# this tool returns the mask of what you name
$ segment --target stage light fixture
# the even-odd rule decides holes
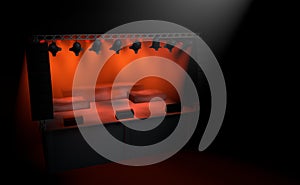
[[[184,40],[182,47],[181,48],[182,50],[186,50],[188,47],[192,46],[193,42],[192,40],[186,40],[185,42]]]
[[[117,53],[115,54],[119,54],[120,49],[121,51],[122,41],[119,39],[115,40],[115,41],[112,46],[112,47],[108,49],[113,50]]]
[[[155,51],[158,51],[159,48],[161,48],[159,40],[159,37],[157,36],[155,36],[152,42],[152,45],[149,47],[155,49]]]
[[[59,48],[53,40],[51,44],[49,44],[48,49],[48,51],[50,51],[52,55],[52,56],[56,56],[57,52],[62,50],[60,47]]]
[[[102,44],[100,40],[100,39],[97,38],[93,43],[92,47],[88,50],[91,51],[93,51],[97,54],[99,54],[100,50],[101,50]]]
[[[69,47],[69,51],[70,51],[74,52],[76,56],[78,56],[81,50],[82,51],[83,50],[80,43],[76,41],[77,42],[73,43],[73,45],[70,49]]]
[[[133,50],[134,50],[135,54],[137,54],[139,49],[141,48],[141,42],[137,41],[135,41],[129,48]]]
[[[172,50],[176,44],[176,41],[175,40],[171,40],[165,44],[164,48],[167,48],[171,53],[172,51]]]

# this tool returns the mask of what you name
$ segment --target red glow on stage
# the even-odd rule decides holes
[[[172,53],[166,48],[164,48],[165,43],[161,43],[161,48],[157,51],[156,51],[149,47],[151,46],[152,42],[143,42],[140,50],[135,54],[133,50],[128,47],[132,45],[133,41],[129,40],[121,40],[128,45],[120,50],[119,54],[113,54],[106,62],[104,66],[98,76],[97,85],[104,84],[112,84],[116,76],[126,65],[135,60],[143,57],[150,56],[158,56],[163,57],[169,59],[173,61],[179,65],[184,69],[186,69],[189,59],[189,53],[191,48],[188,47],[187,53],[181,52],[178,54],[180,49],[174,47]],[[75,41],[69,40],[61,40],[59,45],[62,49],[58,55],[54,57],[49,54],[50,60],[51,75],[52,81],[52,85],[53,97],[63,97],[63,91],[69,91],[72,89],[72,85],[75,72],[78,64],[84,52],[90,48],[93,42],[89,42],[85,40],[78,41],[81,45],[83,49],[79,54],[79,56],[75,56],[74,53],[69,51],[72,46]],[[90,66],[104,59],[102,55],[106,52],[115,52],[109,49],[112,45],[114,41],[102,40],[102,44],[100,53],[98,55],[94,52],[89,52],[87,56],[90,62]],[[147,87],[159,88],[166,83],[158,79],[154,80],[147,79],[147,80],[141,82]],[[146,69],[136,69],[139,70],[148,70]],[[180,47],[180,44],[177,45]]]

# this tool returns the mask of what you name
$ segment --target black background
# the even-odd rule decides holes
[[[292,29],[289,23],[295,24],[290,16],[287,5],[280,2],[253,0],[229,44],[223,49],[218,48],[218,42],[208,37],[203,37],[216,56],[224,73],[228,94],[228,105],[225,119],[220,132],[213,144],[209,147],[208,151],[257,164],[265,168],[281,172],[293,178],[297,178],[298,170],[300,163],[299,156],[299,135],[297,129],[299,122],[294,119],[297,114],[292,113],[300,109],[291,105],[296,103],[292,96],[293,92],[292,85],[297,86],[297,83],[291,83],[293,79],[290,72],[293,68],[291,64],[298,61],[291,57],[293,40]],[[201,28],[196,22],[193,24],[185,22],[181,17],[190,17],[191,20],[195,18],[188,14],[188,8],[185,4],[194,3],[197,7],[197,1],[183,1],[172,7],[172,1],[168,1],[170,7],[160,6],[161,1],[156,0],[146,1],[119,1],[111,0],[109,2],[99,1],[95,7],[92,2],[85,1],[79,2],[31,2],[25,1],[12,6],[9,10],[9,16],[2,21],[7,25],[4,29],[9,36],[3,36],[9,41],[2,55],[6,59],[1,62],[4,63],[2,82],[4,101],[8,112],[4,112],[4,123],[13,129],[8,135],[13,137],[9,146],[15,154],[15,137],[14,123],[11,118],[15,110],[16,98],[26,39],[28,35],[34,34],[69,33],[102,33],[119,25],[136,20],[155,19],[169,21],[185,26],[195,32],[201,33]],[[10,166],[23,165],[21,161],[9,154],[12,159],[8,161]],[[97,20],[97,24],[93,23]]]

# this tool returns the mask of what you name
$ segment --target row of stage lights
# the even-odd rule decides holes
[[[97,37],[94,34],[94,39],[87,37],[83,38],[82,36],[74,37],[68,37],[53,35],[49,37],[45,35],[43,36],[36,36],[34,40],[45,41],[52,41],[48,46],[48,51],[53,55],[51,56],[56,56],[57,53],[63,49],[56,44],[55,40],[76,40],[68,51],[72,51],[77,57],[83,49],[81,45],[77,40],[94,40],[94,41],[89,51],[94,51],[98,55],[102,48],[102,44],[101,40],[110,39],[114,39],[114,43],[112,45],[109,49],[115,51],[116,54],[118,54],[122,48],[123,43],[120,35],[116,39],[115,35],[110,35],[109,34],[110,38],[106,37]],[[192,42],[191,38],[192,38],[196,35],[184,34],[180,34],[166,34],[151,36],[153,35],[146,35],[146,41],[152,41],[152,45],[150,47],[157,51],[162,48],[161,44],[160,39],[169,40],[165,44],[163,48],[167,48],[171,52],[177,42],[177,38],[185,39],[189,39],[183,41],[183,46],[179,49],[184,50],[190,46],[191,46]],[[128,48],[133,50],[136,55],[141,48],[142,43],[137,39]],[[141,37],[141,35],[135,35],[135,37]]]
[[[55,44],[57,43],[53,41],[49,44],[48,49],[48,51],[54,56],[56,56],[57,52],[61,51],[63,49]],[[90,51],[94,51],[98,55],[102,47],[102,43],[101,43],[100,39],[96,39],[93,43],[93,44],[89,50]],[[116,39],[118,40],[115,40],[112,46],[113,47],[108,48],[111,50],[114,50],[116,54],[120,54],[119,53],[122,48],[122,42],[120,39]],[[77,41],[73,43],[73,46],[68,50],[74,52],[74,53],[77,57],[79,54],[83,49],[78,41]],[[135,41],[129,48],[133,50],[135,54],[137,54],[142,44],[140,41]],[[159,48],[162,48],[159,40],[155,38],[152,42],[152,45],[149,47],[152,48],[156,51],[158,51]],[[174,47],[176,43],[176,41],[175,40],[171,40],[163,46],[166,48],[171,52]],[[190,43],[192,42],[186,42],[181,49],[185,49],[192,44]]]

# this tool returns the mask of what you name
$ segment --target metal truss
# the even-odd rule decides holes
[[[183,39],[194,38],[198,36],[198,34],[194,33],[123,33],[119,34],[68,34],[48,35],[33,35],[33,41],[39,41],[43,40],[45,41],[66,40],[94,40],[98,38],[101,39],[105,40],[109,40],[114,39],[112,40],[119,39],[136,39],[151,40],[155,38],[164,39],[178,39],[176,38]]]

